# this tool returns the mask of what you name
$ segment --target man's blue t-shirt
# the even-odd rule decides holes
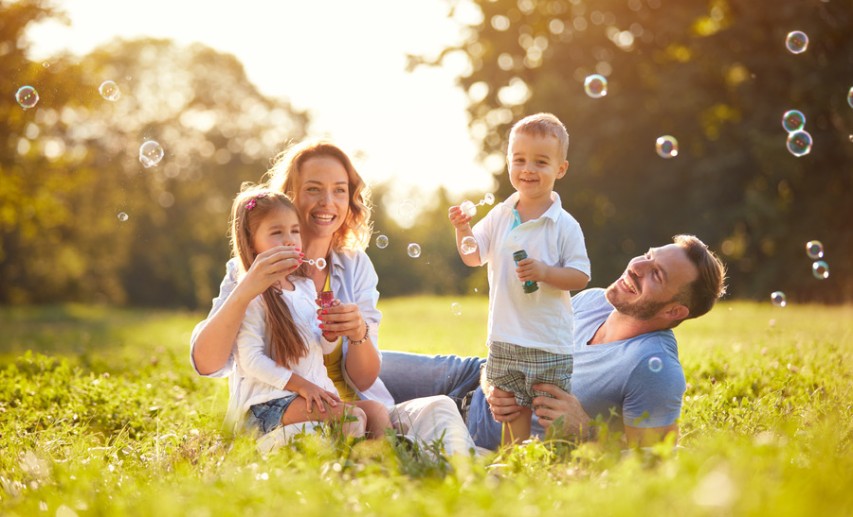
[[[574,313],[574,371],[572,377],[572,390],[586,413],[593,418],[601,416],[608,425],[610,430],[622,431],[625,425],[642,428],[667,426],[676,422],[680,414],[682,399],[686,386],[683,370],[679,361],[676,341],[672,330],[656,331],[625,340],[595,345],[587,344],[613,310],[601,288],[583,290],[572,298]],[[468,415],[468,427],[477,445],[493,449],[500,445],[501,426],[492,417],[480,388],[474,395]],[[532,433],[542,437],[543,430],[534,415]]]

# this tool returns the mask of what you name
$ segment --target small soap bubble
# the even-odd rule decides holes
[[[309,259],[306,261],[308,264],[313,266],[320,270],[325,269],[326,265],[327,265],[326,260],[322,257],[315,259]]]
[[[409,245],[408,243],[407,251],[408,255],[412,258],[418,258],[421,254],[421,248],[419,244],[415,243],[410,243]]]
[[[823,246],[821,242],[817,240],[813,240],[806,243],[806,252],[809,258],[816,260],[822,258],[824,255],[824,250]]]
[[[853,87],[852,87],[848,90],[847,99],[848,104],[852,109],[853,107]]]
[[[25,110],[35,107],[39,100],[39,96],[37,90],[31,86],[22,86],[17,91],[15,96],[18,104]]]
[[[450,306],[452,314],[456,316],[461,316],[462,314],[462,309],[460,304],[455,302],[450,304],[452,305]]]
[[[483,202],[484,202],[488,205],[493,205],[495,201],[495,197],[493,193],[487,193],[484,195]]]
[[[375,241],[376,246],[380,249],[384,249],[388,246],[389,242],[389,238],[385,235],[378,235]]]
[[[804,156],[810,152],[812,147],[812,136],[806,131],[800,130],[789,134],[786,144],[789,152],[795,156],[798,157]]]
[[[802,130],[804,127],[806,122],[806,118],[804,114],[798,110],[790,110],[783,113],[782,122],[783,128],[790,133]]]
[[[659,156],[663,158],[672,158],[678,156],[678,144],[677,139],[669,135],[665,135],[657,138],[655,145],[656,151]]]
[[[822,280],[828,278],[830,274],[829,267],[825,261],[820,260],[816,261],[812,264],[812,271],[815,278]]]
[[[799,54],[805,52],[808,46],[809,39],[805,32],[799,31],[793,31],[788,33],[786,40],[786,47],[792,54]]]
[[[152,140],[148,140],[141,145],[139,149],[139,159],[145,168],[149,168],[157,165],[162,159],[164,155],[164,151],[161,145],[157,142]]]
[[[770,298],[773,305],[777,307],[785,307],[787,304],[786,295],[781,291],[776,291],[770,294]]]
[[[99,92],[102,97],[107,100],[113,102],[117,101],[121,96],[121,92],[118,86],[114,81],[110,80],[105,80],[99,87]]]
[[[117,218],[120,222],[124,222],[128,220],[129,218],[128,214],[124,212],[120,212],[117,214]]]
[[[463,213],[469,217],[474,217],[476,214],[476,206],[473,202],[469,200],[465,200],[460,204],[460,208]]]
[[[587,95],[591,98],[600,98],[607,95],[607,88],[608,86],[607,79],[603,76],[599,74],[591,74],[585,78],[584,85],[584,89]]]
[[[468,255],[473,253],[477,251],[478,247],[477,243],[474,237],[470,236],[466,236],[461,240],[460,245],[460,249],[463,254]]]
[[[649,370],[653,373],[659,373],[663,367],[663,363],[661,359],[657,357],[651,357],[648,362],[648,366]]]

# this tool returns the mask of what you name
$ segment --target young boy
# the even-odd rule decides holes
[[[570,393],[572,368],[573,322],[570,291],[583,289],[589,281],[590,267],[580,226],[572,216],[562,208],[559,196],[553,189],[556,180],[562,178],[567,170],[568,133],[560,120],[550,113],[538,113],[518,121],[510,131],[507,158],[510,181],[516,192],[492,210],[471,229],[470,218],[457,205],[449,208],[449,218],[456,230],[457,248],[464,263],[470,267],[487,263],[490,294],[486,380],[491,385],[512,393],[524,411],[503,430],[503,443],[518,443],[530,437],[533,397],[546,394],[532,390],[532,385],[540,383],[552,384]],[[462,240],[472,236],[476,241],[479,253],[470,253],[469,238],[463,251]]]

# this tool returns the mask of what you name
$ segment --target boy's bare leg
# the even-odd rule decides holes
[[[303,397],[297,397],[290,405],[282,416],[281,423],[285,425],[312,421],[335,422],[342,422],[343,434],[353,437],[364,437],[365,431],[366,414],[361,408],[351,404],[339,404],[335,407],[325,406],[325,411],[320,411],[316,404],[312,406],[312,411],[308,413],[306,401]],[[345,421],[345,416],[355,416],[356,422]]]
[[[367,420],[367,438],[376,439],[384,437],[387,430],[393,430],[389,414],[387,410],[383,404],[377,401],[365,400],[360,400],[353,403],[365,413]]]
[[[522,407],[519,416],[510,422],[504,423],[502,433],[502,445],[514,444],[518,444],[529,438],[531,433],[531,429],[532,409],[528,407]]]

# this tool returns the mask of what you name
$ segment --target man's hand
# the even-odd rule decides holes
[[[494,418],[498,422],[506,423],[514,421],[520,414],[522,407],[517,404],[514,394],[492,386],[487,386],[483,388],[484,394]]]
[[[555,397],[540,396],[533,399],[534,412],[539,419],[540,423],[546,431],[561,436],[570,435],[584,438],[588,437],[592,420],[586,413],[576,397],[553,385],[547,384],[535,384],[532,389],[545,392]],[[559,422],[560,429],[550,429],[555,422]]]

